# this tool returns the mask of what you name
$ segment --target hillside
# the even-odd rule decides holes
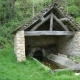
[[[65,10],[67,10],[68,13],[75,18],[78,22],[79,24],[80,22],[80,0],[38,0],[34,0],[34,2],[31,0],[23,0],[25,1],[21,0],[6,0],[8,1],[4,0],[5,1],[1,0],[0,1],[0,48],[8,48],[9,46],[13,46],[13,35],[11,33],[14,29],[20,25],[21,25],[26,22],[30,20],[30,18],[34,17],[36,14],[46,6],[53,2],[55,2],[59,3],[59,1],[60,1],[60,5],[64,6]]]
[[[0,0],[0,80],[79,80],[80,78],[80,74],[79,76],[75,76],[75,73],[71,71],[61,71],[54,74],[51,74],[50,68],[49,68],[46,66],[45,66],[41,63],[35,59],[32,59],[29,57],[28,56],[25,62],[22,62],[18,63],[16,57],[14,53],[13,46],[14,42],[13,44],[13,39],[14,35],[12,34],[11,34],[14,29],[19,26],[28,21],[32,18],[41,10],[46,6],[53,2],[53,1],[57,1],[60,2],[61,5],[64,6],[65,10],[67,10],[68,14],[75,18],[75,19],[79,24],[80,22],[80,0]],[[67,1],[69,2],[66,2]]]
[[[9,48],[11,49],[4,49],[0,50],[0,80],[79,80],[80,78],[80,76],[75,76],[73,72],[71,71],[61,71],[57,73],[53,74],[50,73],[50,69],[47,67],[41,64],[41,63],[34,59],[33,61],[31,58],[27,57],[27,58],[26,62],[22,62],[20,63],[16,62],[16,58],[13,52],[13,48]]]

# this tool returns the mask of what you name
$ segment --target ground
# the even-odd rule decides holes
[[[26,62],[22,62],[20,63],[16,62],[16,57],[14,53],[13,48],[8,48],[10,49],[0,49],[0,80],[79,80],[80,78],[80,76],[76,76],[75,77],[74,72],[70,71],[61,71],[57,73],[53,74],[50,73],[50,69],[47,67],[41,64],[41,63],[34,59],[34,60],[28,57],[27,58]]]

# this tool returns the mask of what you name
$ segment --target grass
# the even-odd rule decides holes
[[[41,64],[41,63],[34,59],[33,61],[31,58],[27,57],[27,58],[26,62],[22,62],[20,63],[16,62],[16,57],[14,53],[13,52],[13,48],[9,48],[11,49],[1,49],[0,52],[0,80],[79,80],[80,78],[80,76],[76,76],[75,77],[74,72],[70,71],[61,71],[54,74],[52,74],[50,73],[50,69],[47,67]]]

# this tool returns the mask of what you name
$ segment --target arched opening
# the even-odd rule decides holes
[[[38,50],[33,53],[33,57],[37,59],[38,61],[42,62],[43,60],[43,54],[41,50]]]

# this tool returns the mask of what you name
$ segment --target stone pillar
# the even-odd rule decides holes
[[[80,56],[80,32],[76,32],[76,33],[73,37],[69,36],[65,36],[61,37],[58,39],[59,41],[58,40],[59,44],[59,52],[63,54],[66,54],[76,56]]]
[[[25,40],[24,31],[19,31],[15,34],[14,39],[14,51],[16,55],[17,59],[18,62],[25,61],[26,60],[25,53]]]

